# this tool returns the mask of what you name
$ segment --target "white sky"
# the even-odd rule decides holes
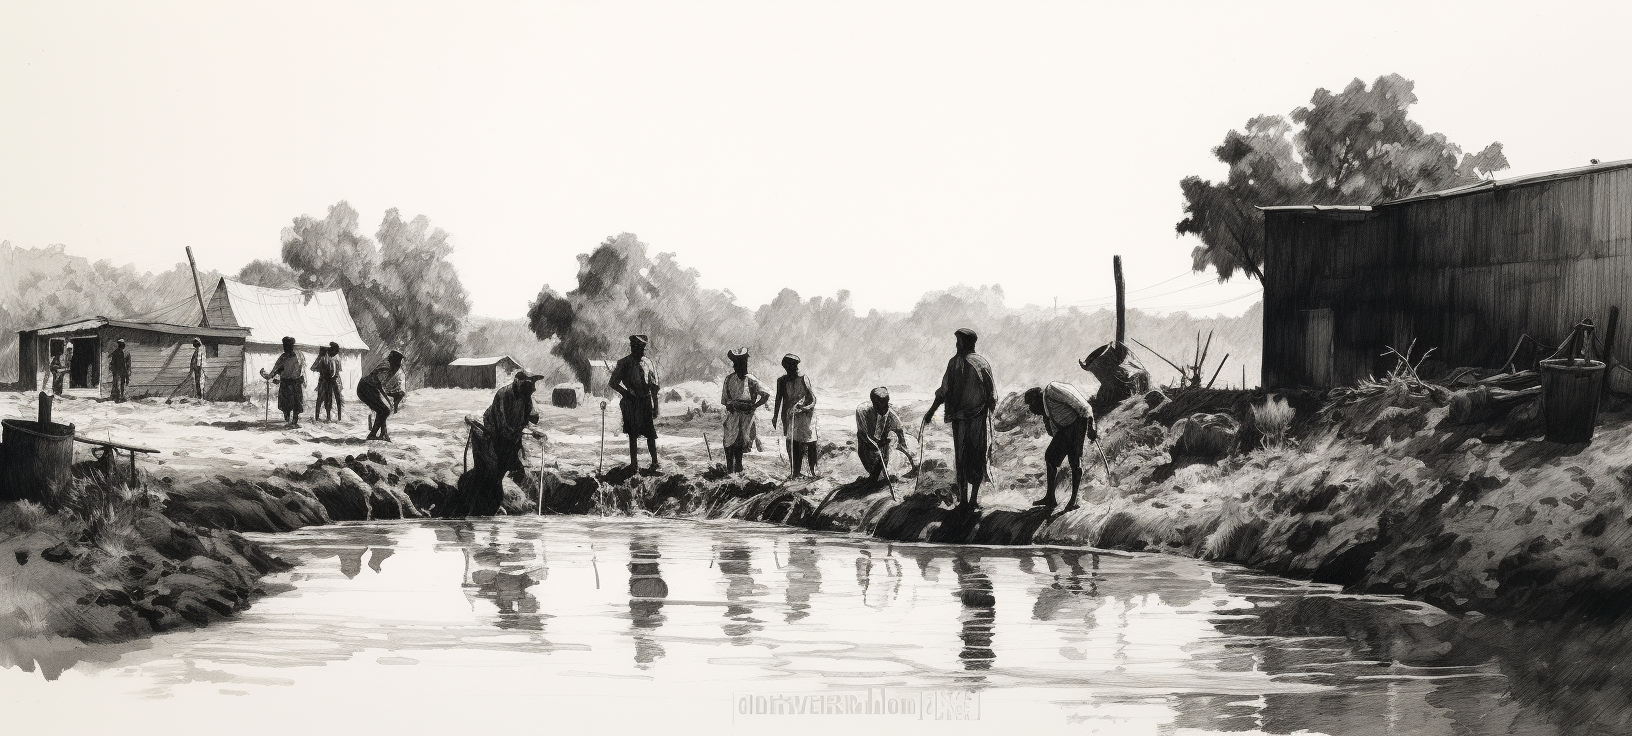
[[[323,215],[332,202],[350,200],[371,236],[388,206],[452,232],[457,262],[478,314],[519,318],[542,284],[571,289],[578,255],[618,231],[632,231],[754,307],[788,286],[806,296],[850,289],[859,308],[908,309],[923,292],[951,285],[1001,283],[1013,305],[1102,299],[1110,294],[1109,255],[1122,253],[1131,290],[1186,273],[1193,242],[1174,238],[1183,175],[1221,173],[1208,150],[1253,114],[1291,111],[1315,90],[1396,71],[1417,82],[1416,119],[1472,151],[1495,139],[1504,143],[1516,174],[1632,157],[1625,34],[1632,12],[1610,4],[1414,3],[989,3],[546,3],[0,4],[0,237],[24,248],[63,242],[74,253],[162,270],[182,261],[190,244],[205,266],[231,273],[251,259],[277,257],[280,231],[297,214]],[[1135,292],[1134,306],[1172,307],[1234,301],[1191,311],[1237,313],[1254,303],[1252,281],[1217,286],[1198,274]]]

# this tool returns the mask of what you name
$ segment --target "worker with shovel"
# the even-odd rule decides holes
[[[356,395],[372,412],[367,440],[391,441],[387,424],[388,417],[399,409],[401,402],[406,396],[402,366],[405,356],[397,350],[391,350],[383,361],[359,381]]]
[[[1030,412],[1043,418],[1046,431],[1052,438],[1045,452],[1045,460],[1047,471],[1047,489],[1045,497],[1035,502],[1034,506],[1052,508],[1057,505],[1056,492],[1057,472],[1062,461],[1069,461],[1072,477],[1071,497],[1063,511],[1077,509],[1078,493],[1082,475],[1081,462],[1085,441],[1097,441],[1098,435],[1094,413],[1088,398],[1072,384],[1055,381],[1041,387],[1031,387],[1022,395]]]
[[[295,352],[296,338],[286,336],[282,340],[283,350],[270,370],[260,369],[261,377],[278,384],[278,405],[289,427],[298,429],[300,416],[303,411],[305,375],[303,358]]]
[[[772,413],[772,427],[776,428],[780,419],[792,465],[792,477],[797,478],[801,475],[801,461],[807,458],[811,476],[817,476],[818,447],[817,424],[813,414],[817,399],[808,375],[801,372],[799,356],[789,353],[781,361],[787,375],[778,378]]]
[[[519,487],[528,487],[525,469],[523,443],[531,426],[541,421],[533,399],[540,375],[531,374],[523,370],[516,373],[511,383],[497,390],[479,425],[472,425],[472,444],[476,461],[468,514],[485,516],[496,513],[503,497],[502,480],[507,473]],[[533,436],[542,436],[535,430],[531,430]]]
[[[911,453],[907,450],[906,439],[899,418],[890,406],[890,394],[886,386],[871,390],[869,401],[859,404],[855,413],[858,455],[863,467],[869,472],[868,482],[875,483],[887,481],[891,447],[891,432],[898,439],[903,452],[912,461]]]

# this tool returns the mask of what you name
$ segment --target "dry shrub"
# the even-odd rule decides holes
[[[44,507],[34,502],[25,500],[0,505],[0,539],[6,539],[15,536],[20,536],[32,533],[45,526],[51,515]]]
[[[86,539],[112,556],[117,557],[139,545],[134,524],[138,512],[136,506],[140,491],[118,483],[97,470],[82,478],[75,478],[61,501],[62,510],[84,523]]]
[[[1285,446],[1287,432],[1295,416],[1295,411],[1283,396],[1269,395],[1262,405],[1254,404],[1250,406],[1251,415],[1254,426],[1262,436],[1264,446],[1273,449],[1279,449]]]

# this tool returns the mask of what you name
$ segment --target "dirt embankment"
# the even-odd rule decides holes
[[[1406,595],[1448,609],[1544,619],[1570,612],[1617,614],[1632,603],[1632,454],[1632,414],[1620,398],[1605,403],[1597,436],[1590,444],[1560,445],[1543,441],[1533,403],[1495,414],[1458,413],[1448,389],[1397,381],[1324,394],[1286,393],[1282,424],[1266,439],[1252,408],[1265,406],[1262,392],[1184,390],[1128,401],[1102,422],[1104,461],[1089,449],[1082,508],[1064,513],[1031,507],[1045,482],[1041,459],[1048,438],[1010,395],[998,417],[992,472],[978,513],[950,509],[953,487],[943,429],[932,427],[920,478],[907,471],[892,487],[854,482],[853,442],[838,434],[823,438],[828,479],[787,482],[785,467],[759,465],[740,476],[687,473],[635,478],[613,473],[600,481],[572,469],[545,473],[545,509],[562,513],[642,513],[740,518],[865,533],[888,539],[958,543],[1083,545],[1120,550],[1162,551],[1236,563],[1273,573],[1341,584],[1354,590]],[[700,411],[690,423],[707,428],[716,417]],[[923,405],[909,402],[904,419]],[[1117,484],[1106,483],[1107,465]]]
[[[237,533],[177,522],[136,499],[121,498],[115,503],[73,504],[78,507],[51,512],[31,502],[0,503],[0,666],[40,667],[53,679],[62,668],[49,653],[59,649],[63,637],[89,642],[113,642],[218,620],[248,607],[254,598],[264,593],[257,583],[263,574],[288,567]]]

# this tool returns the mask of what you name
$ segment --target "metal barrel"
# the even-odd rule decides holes
[[[69,489],[73,456],[74,426],[12,419],[0,419],[0,501],[30,500],[53,506],[66,495]]]
[[[1594,434],[1606,365],[1601,361],[1556,359],[1540,361],[1542,381],[1541,407],[1546,441],[1559,443],[1577,443],[1590,442]]]

